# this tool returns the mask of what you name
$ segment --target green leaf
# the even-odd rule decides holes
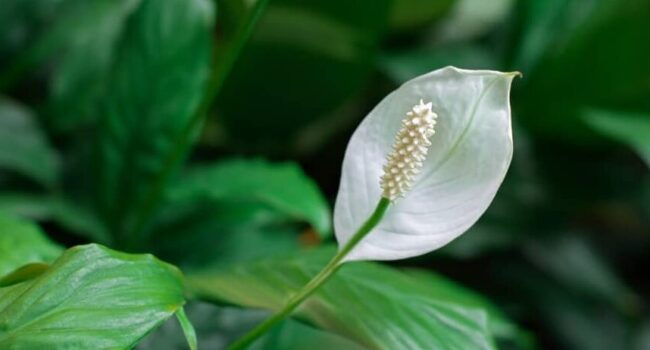
[[[515,2],[514,0],[500,0],[487,2],[480,0],[458,0],[437,29],[438,40],[445,41],[466,41],[483,35],[505,19],[509,12]]]
[[[49,59],[54,69],[50,81],[50,99],[46,109],[49,124],[58,130],[67,130],[98,117],[95,109],[97,100],[103,88],[111,61],[113,50],[128,17],[137,7],[141,0],[101,0],[21,1],[8,0],[5,5],[4,13],[0,14],[0,22],[3,14],[8,17],[3,32],[11,33],[16,49],[20,54],[8,65],[0,83],[11,84],[35,66],[40,66]],[[28,47],[25,41],[31,43]]]
[[[60,246],[54,243],[47,238],[36,224],[23,220],[10,217],[3,214],[0,217],[0,277],[16,269],[21,266],[29,263],[44,262],[50,262],[57,258],[63,250]]]
[[[305,349],[316,350],[330,350],[334,349],[341,350],[362,350],[366,349],[357,343],[333,333],[323,331],[302,323],[291,320],[286,320],[274,329],[265,337],[260,340],[262,346],[258,347],[262,350],[275,350],[279,349],[286,350],[301,350]]]
[[[215,104],[223,137],[214,141],[236,148],[268,154],[285,153],[296,141],[298,133],[306,127],[325,118],[334,118],[338,109],[363,87],[372,70],[372,59],[387,26],[390,0],[364,0],[351,2],[343,0],[320,1],[276,0],[270,2],[250,42],[243,51]]]
[[[0,62],[5,63],[18,52],[23,51],[26,45],[34,40],[34,28],[40,28],[45,23],[52,14],[52,10],[59,4],[55,1],[29,0],[5,0],[0,3],[0,31],[6,35],[0,36]]]
[[[21,193],[9,193],[0,194],[0,212],[6,212],[16,216],[28,218],[37,221],[44,221],[49,220],[65,228],[68,232],[73,233],[99,243],[111,243],[111,238],[102,222],[88,209],[61,197],[41,194]]]
[[[0,96],[0,168],[13,171],[29,178],[48,188],[55,184],[59,175],[59,161],[58,154],[51,146],[37,123],[33,114],[25,107],[6,98]]]
[[[0,277],[0,287],[4,287],[23,282],[36,277],[40,275],[48,269],[51,265],[44,263],[28,263],[5,275]]]
[[[525,78],[522,82],[526,85],[519,96],[520,119],[525,126],[539,134],[556,139],[563,139],[574,144],[596,144],[600,141],[582,117],[585,106],[592,106],[604,109],[626,108],[647,111],[650,86],[645,72],[650,58],[650,46],[639,44],[646,41],[644,34],[650,31],[650,22],[647,15],[650,10],[650,2],[635,0],[627,2],[607,0],[581,1],[524,1],[521,33],[534,32],[534,37],[526,34],[518,45],[523,47],[513,63],[523,65]],[[532,43],[532,39],[544,41],[540,44]]]
[[[209,72],[210,50],[210,36],[213,25],[213,12],[210,0],[145,0],[129,20],[121,41],[116,50],[116,62],[112,69],[101,116],[103,124],[98,137],[99,147],[98,169],[99,177],[97,187],[101,211],[112,232],[124,239],[141,230],[149,210],[153,196],[164,183],[164,174],[178,159],[172,156],[178,153],[184,154],[186,145],[179,143],[199,104]]]
[[[374,263],[359,262],[346,264],[333,278],[300,306],[295,316],[319,327],[349,338],[371,349],[427,348],[444,349],[495,349],[490,328],[493,314],[480,307],[483,303],[466,296],[456,298],[448,286],[438,287],[437,283],[420,281],[421,275],[416,279],[385,266]],[[291,293],[302,287],[326,262],[334,253],[330,248],[288,258],[272,259],[221,269],[214,269],[188,276],[188,286],[200,298],[244,306],[274,310],[281,308]]]
[[[73,51],[82,49],[74,46],[81,43],[90,44],[91,37],[106,42],[92,43],[96,47],[104,45],[111,46],[113,37],[106,34],[114,29],[117,33],[121,27],[120,21],[124,19],[119,13],[134,7],[139,0],[90,0],[28,1],[27,8],[23,8],[19,5],[13,4],[13,0],[9,0],[10,14],[20,19],[10,21],[9,28],[14,30],[13,35],[19,38],[17,48],[18,54],[4,68],[0,73],[0,89],[8,87],[17,82],[23,75],[38,71],[33,68],[42,65],[47,59],[54,58],[69,50]],[[75,62],[84,66],[101,65],[105,57],[94,56],[95,52],[88,52],[93,58],[88,60],[100,59],[95,62]],[[29,34],[20,33],[21,29]],[[71,68],[66,62],[62,64]],[[29,19],[21,19],[22,15]],[[24,40],[26,35],[30,40]],[[115,20],[116,13],[119,20]]]
[[[440,18],[446,14],[455,2],[455,0],[439,0],[435,1],[427,0],[401,0],[393,2],[390,14],[390,21],[391,29],[401,31],[416,29],[427,25]]]
[[[314,182],[307,177],[297,165],[290,163],[275,164],[260,160],[239,160],[228,161],[192,168],[168,189],[166,204],[160,212],[154,224],[154,234],[150,239],[151,245],[156,247],[156,254],[186,269],[209,266],[230,264],[290,253],[299,247],[299,237],[315,240],[331,235],[329,206]],[[306,230],[303,222],[309,222],[312,228]],[[189,249],[193,254],[185,254]]]
[[[305,175],[298,165],[291,163],[283,163],[275,164],[260,160],[232,160],[190,169],[169,191],[170,201],[181,201],[200,197],[219,202],[253,202],[260,203],[293,220],[309,222],[316,231],[323,237],[331,236],[331,212],[328,204],[315,182]]]
[[[233,307],[221,307],[209,303],[193,301],[184,306],[188,317],[195,325],[200,349],[223,349],[225,344],[232,342],[244,333],[249,328],[262,321],[266,315],[264,311],[237,308]],[[260,350],[301,350],[305,349],[316,350],[361,350],[365,348],[350,340],[333,333],[317,329],[298,321],[289,319],[284,321],[262,338],[255,349]],[[145,338],[137,347],[141,350],[187,350],[187,345],[185,339],[183,339],[181,327],[175,320],[169,320]]]
[[[50,99],[48,108],[52,125],[60,130],[68,130],[77,126],[83,122],[88,122],[97,117],[95,108],[102,91],[109,70],[114,49],[129,15],[140,5],[140,0],[68,0],[69,5],[76,14],[66,25],[73,27],[61,41],[60,53],[50,83]]]
[[[587,123],[594,129],[603,135],[612,139],[623,143],[633,148],[646,163],[650,168],[650,115],[646,114],[638,114],[612,111],[598,110],[588,110],[584,117]]]
[[[121,349],[132,348],[143,337],[164,320],[174,314],[184,304],[182,278],[177,269],[156,259],[150,255],[134,255],[117,252],[98,245],[88,245],[70,248],[45,272],[35,279],[0,289],[0,349]]]
[[[465,307],[484,310],[487,314],[488,318],[488,324],[491,334],[500,339],[514,339],[520,336],[520,331],[517,326],[510,321],[499,309],[484,297],[479,294],[443,277],[442,275],[429,271],[417,269],[404,270],[413,280],[416,280],[422,292],[423,293],[438,301],[461,305]]]
[[[284,216],[261,203],[239,202],[216,203],[212,201],[195,200],[188,202],[169,202],[155,222],[155,234],[150,237],[150,246],[154,247],[157,255],[180,266],[184,269],[201,268],[208,266],[220,265],[220,266],[285,254],[290,254],[299,248],[298,235],[300,228],[293,223],[281,222]],[[186,251],[193,251],[188,255]]]
[[[554,338],[555,347],[566,349],[592,349],[596,350],[619,349],[634,349],[631,345],[633,341],[630,330],[630,318],[622,315],[610,306],[596,303],[592,300],[581,295],[576,295],[566,284],[560,284],[544,275],[539,269],[521,262],[515,264],[503,265],[499,264],[500,272],[496,277],[511,294],[513,300],[523,307],[529,318],[533,320]]]
[[[600,0],[575,3],[563,0],[528,0],[519,2],[520,8],[518,13],[521,17],[521,27],[518,33],[519,37],[518,44],[514,49],[513,65],[524,72],[528,72],[535,67],[548,51],[552,51],[564,47],[582,26],[595,15],[599,6],[606,2]]]
[[[639,300],[635,293],[621,280],[607,263],[585,239],[575,235],[564,234],[557,238],[544,241],[536,241],[525,246],[522,253],[536,265],[535,266],[559,282],[567,289],[586,299],[607,302],[623,311],[636,309],[639,305]],[[553,252],[552,256],[547,252]]]

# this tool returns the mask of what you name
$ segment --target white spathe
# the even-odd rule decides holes
[[[380,180],[387,155],[391,152],[395,135],[399,132],[405,114],[422,100],[431,103],[433,112],[437,114],[436,132],[430,139],[431,143],[421,171],[414,179],[410,190],[391,204],[380,223],[360,241],[344,260],[394,260],[417,256],[441,248],[471,227],[489,206],[505,176],[511,160],[513,150],[509,96],[512,79],[518,74],[484,70],[465,70],[452,67],[446,67],[408,81],[381,101],[362,122],[354,133],[348,145],[343,163],[341,181],[334,211],[335,232],[340,248],[346,243],[373,212],[382,195]]]

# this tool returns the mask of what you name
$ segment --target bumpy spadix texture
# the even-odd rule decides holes
[[[421,169],[431,143],[429,139],[435,132],[434,130],[436,114],[431,110],[432,104],[430,103],[425,104],[421,99],[420,103],[414,106],[410,111],[406,113],[406,118],[402,121],[402,125],[395,138],[392,151],[387,157],[387,161],[383,168],[384,173],[380,182],[382,189],[382,196],[389,199],[393,200],[404,195],[410,187],[412,182]]]
[[[421,161],[421,171],[408,182],[410,189],[400,198],[392,202],[380,223],[351,250],[345,260],[391,260],[412,257],[440,248],[470,228],[488,207],[495,195],[508,169],[512,154],[512,143],[509,100],[510,83],[516,74],[482,70],[474,71],[446,67],[408,81],[380,102],[361,123],[351,138],[344,158],[341,181],[334,212],[334,222],[337,239],[342,247],[349,240],[374,210],[380,198],[386,194],[380,183],[387,157],[392,153],[395,137],[403,127],[404,114],[421,100],[431,104],[433,111],[438,115],[435,135],[431,137],[428,153]]]

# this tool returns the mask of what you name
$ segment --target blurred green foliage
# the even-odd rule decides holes
[[[343,152],[354,127],[381,98],[405,80],[444,66],[521,71],[524,77],[515,82],[512,99],[515,151],[510,171],[491,208],[474,228],[440,251],[394,265],[363,264],[349,267],[299,312],[300,322],[289,319],[255,345],[261,349],[393,348],[390,342],[405,339],[451,348],[560,349],[648,349],[650,345],[650,282],[646,270],[650,263],[650,74],[650,2],[646,0],[308,0],[215,0],[3,0],[0,4],[0,271],[2,276],[27,263],[41,264],[39,268],[14,271],[13,278],[28,279],[60,273],[48,267],[63,247],[94,241],[132,252],[150,252],[181,267],[198,292],[218,306],[193,301],[187,309],[202,348],[221,348],[265,316],[246,307],[276,308],[283,297],[317,270],[327,248],[312,248],[332,241],[329,212],[336,194]],[[177,323],[168,322],[141,343],[143,349],[186,349]],[[151,329],[122,336],[132,344]],[[370,319],[382,330],[366,328]]]

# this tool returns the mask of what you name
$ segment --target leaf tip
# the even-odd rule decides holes
[[[519,71],[512,71],[510,72],[505,72],[504,74],[507,76],[514,78],[523,78],[523,73],[522,73]]]

